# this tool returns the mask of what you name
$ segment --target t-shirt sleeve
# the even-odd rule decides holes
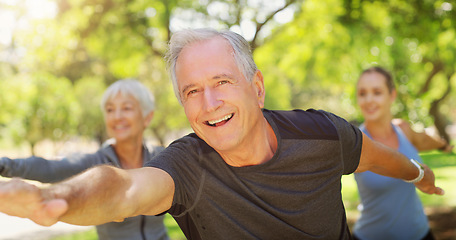
[[[362,132],[355,126],[349,123],[344,119],[329,112],[321,111],[323,113],[331,120],[335,126],[337,130],[340,141],[341,147],[342,156],[344,167],[343,175],[350,174],[354,172],[358,167],[361,154],[363,138]]]
[[[173,207],[178,206],[186,206],[179,211],[171,213],[173,215],[178,215],[187,209],[189,209],[194,202],[201,184],[201,178],[204,174],[203,171],[198,162],[200,154],[197,150],[202,149],[196,145],[200,144],[197,139],[190,137],[184,137],[174,142],[158,154],[150,161],[146,165],[146,167],[153,167],[161,169],[168,173],[173,179],[175,187],[173,202]]]

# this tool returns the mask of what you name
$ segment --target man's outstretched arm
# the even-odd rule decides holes
[[[60,221],[78,225],[96,225],[112,221],[121,221],[125,218],[141,214],[152,215],[162,213],[170,208],[174,192],[174,183],[171,177],[164,171],[154,168],[144,168],[129,170],[124,170],[108,166],[99,166],[84,172],[63,182],[51,185],[47,188],[42,189],[18,179],[0,183],[0,211],[6,214],[30,219],[41,225],[48,226]]]
[[[363,142],[360,162],[356,172],[371,171],[385,176],[397,178],[405,180],[411,180],[416,178],[419,174],[419,170],[409,159],[399,152],[371,139],[363,133]],[[424,176],[422,180],[415,183],[415,186],[423,192],[429,194],[443,195],[444,193],[443,189],[435,186],[435,177],[431,169],[424,164],[421,164],[424,169]]]

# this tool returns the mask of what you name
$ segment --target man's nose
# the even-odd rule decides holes
[[[220,95],[216,90],[209,88],[205,88],[204,91],[203,96],[204,94],[204,100],[205,110],[208,112],[214,111],[222,105],[222,101],[220,99]]]

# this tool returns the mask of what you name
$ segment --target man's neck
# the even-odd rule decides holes
[[[227,164],[236,167],[241,167],[254,165],[258,165],[266,162],[270,160],[274,155],[277,149],[278,145],[277,138],[271,126],[264,117],[259,126],[259,134],[254,137],[247,140],[236,149],[222,152],[218,152]]]

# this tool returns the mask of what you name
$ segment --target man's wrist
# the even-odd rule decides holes
[[[419,171],[419,175],[414,179],[410,180],[404,180],[405,182],[410,183],[414,183],[418,182],[422,180],[424,176],[424,169],[416,160],[412,159],[409,160],[417,167]]]

